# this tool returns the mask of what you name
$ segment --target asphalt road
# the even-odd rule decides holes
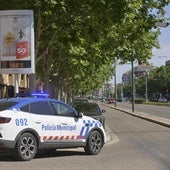
[[[28,162],[16,162],[10,155],[4,154],[0,154],[0,170],[39,170],[83,170],[101,170],[105,169],[110,170],[170,170],[170,161],[169,157],[170,153],[170,129],[154,123],[135,117],[125,113],[105,106],[100,106],[106,110],[105,116],[106,118],[106,123],[109,128],[109,135],[111,136],[111,140],[107,143],[99,154],[95,156],[86,155],[82,149],[77,149],[59,150],[55,153],[43,153],[39,154],[36,158]],[[116,136],[118,140],[114,140]]]
[[[169,128],[144,120],[116,110],[102,106],[102,107],[106,109],[107,111],[105,115],[106,117],[106,121],[109,126],[119,139],[119,142],[115,143],[110,149],[114,152],[110,152],[110,156],[113,160],[113,169],[118,170],[157,170],[170,170],[170,161],[169,157],[170,153],[170,128]]]

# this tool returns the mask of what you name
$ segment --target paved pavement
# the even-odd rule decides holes
[[[121,111],[131,115],[137,117],[153,122],[169,128],[170,128],[170,119],[165,118],[153,115],[148,114],[143,112],[136,111],[132,112],[132,110],[127,108],[118,107],[118,106],[116,107],[112,105],[105,104],[105,106]],[[113,142],[114,143],[119,141],[118,137],[113,133],[111,131],[107,125],[106,127],[107,143]]]

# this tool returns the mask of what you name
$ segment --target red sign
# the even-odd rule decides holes
[[[16,45],[16,59],[19,59],[28,57],[28,53],[29,55],[28,50],[28,42],[26,41],[21,41],[23,42],[18,42]]]

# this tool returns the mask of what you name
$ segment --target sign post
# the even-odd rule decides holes
[[[19,91],[18,74],[30,74],[35,73],[35,69],[34,44],[34,30],[33,11],[31,10],[3,10],[5,11],[0,11],[0,74],[15,74],[15,93],[18,93]]]

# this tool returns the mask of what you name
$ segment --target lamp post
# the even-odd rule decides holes
[[[122,80],[121,91],[121,99],[123,103],[124,101],[124,91],[123,93],[124,82]]]
[[[114,66],[115,70],[114,69],[115,77],[115,108],[117,105],[117,88],[116,75],[116,69],[117,59],[115,59],[115,68]]]
[[[145,77],[145,102],[148,102],[148,74],[149,74],[147,70],[147,68],[144,73]]]
[[[135,108],[135,90],[134,77],[134,65],[133,67],[134,64],[132,59],[131,64],[132,69],[131,67],[132,70],[131,76],[132,76],[131,80],[132,82],[131,81],[132,87],[132,112],[134,112]]]
[[[146,93],[146,103],[148,100],[148,74],[146,70],[146,74],[145,78],[146,82],[145,80]]]
[[[164,28],[169,26],[170,24],[169,22],[156,22],[155,25],[157,27],[164,27]],[[167,56],[158,56],[159,58],[164,57],[166,58],[166,61],[167,61]],[[166,62],[165,63],[166,66]]]
[[[155,26],[160,27],[166,27],[170,25],[170,23],[168,22],[157,22],[156,21]]]

